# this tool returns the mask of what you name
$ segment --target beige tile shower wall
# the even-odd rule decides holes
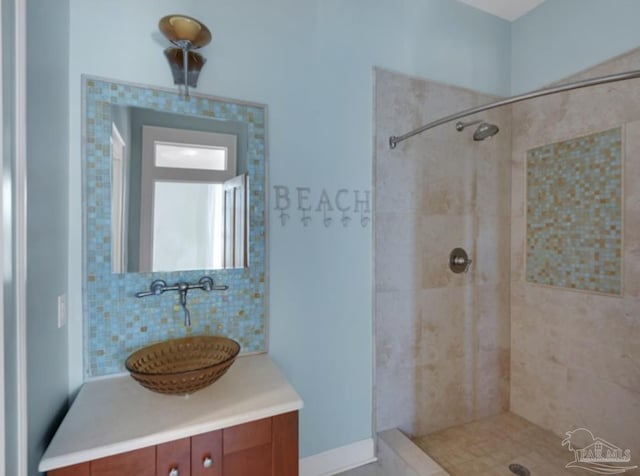
[[[388,145],[389,135],[398,135],[445,115],[490,101],[491,97],[466,90],[377,69],[375,93],[375,268],[376,422],[378,431],[398,427],[411,435],[419,435],[506,410],[509,398],[509,313],[510,153],[510,110],[493,111],[482,116],[500,126],[501,132],[489,141],[473,142],[473,126],[459,133],[453,124],[442,126],[402,143],[392,152]],[[458,245],[466,248],[474,262],[469,274],[453,274],[448,268],[449,252]]]
[[[587,427],[596,435],[622,447],[631,449],[636,459],[640,456],[640,152],[640,80],[634,80],[534,100],[513,106],[512,214],[511,309],[511,410],[559,435],[577,427]],[[526,151],[534,147],[568,139],[623,125],[624,159],[624,225],[623,246],[624,292],[621,298],[539,286],[525,282],[525,196],[525,169]],[[640,52],[637,50],[570,79],[579,79],[640,68]]]

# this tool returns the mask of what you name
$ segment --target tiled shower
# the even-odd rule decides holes
[[[559,448],[565,432],[582,427],[640,457],[640,186],[640,81],[634,80],[535,99],[474,116],[498,125],[501,131],[491,139],[475,143],[470,129],[458,133],[453,122],[423,133],[390,150],[387,139],[439,118],[496,99],[479,93],[385,70],[376,70],[375,99],[375,382],[375,416],[377,432],[396,427],[411,437],[419,437],[509,411],[556,435]],[[576,80],[640,68],[640,52],[635,50],[570,78]],[[453,274],[448,268],[449,251],[458,246],[465,248],[474,261],[468,274]]]
[[[398,427],[409,434],[420,435],[506,410],[509,404],[509,268],[510,118],[509,110],[495,110],[481,116],[502,129],[494,138],[480,142],[473,141],[473,127],[459,132],[452,123],[415,137],[390,151],[388,137],[414,128],[445,115],[496,99],[474,92],[377,69],[376,76],[376,147],[375,174],[376,200],[375,259],[376,405],[378,430]],[[464,247],[473,261],[469,273],[453,274],[448,267],[449,253],[456,247]]]

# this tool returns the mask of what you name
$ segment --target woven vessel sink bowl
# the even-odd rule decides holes
[[[198,336],[170,340],[145,347],[131,354],[125,362],[125,366],[135,380],[148,389],[158,393],[183,395],[192,393],[210,385],[220,378],[234,362],[240,350],[240,344],[233,340],[222,336]]]

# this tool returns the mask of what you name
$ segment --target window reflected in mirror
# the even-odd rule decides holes
[[[161,121],[163,127],[155,125],[154,114],[171,115],[148,110],[114,106],[111,145],[111,187],[112,271],[116,273],[239,268],[248,266],[247,253],[248,204],[246,163],[238,154],[238,134],[208,130],[193,130],[179,127],[181,116],[176,115],[175,127],[166,127],[167,121]]]

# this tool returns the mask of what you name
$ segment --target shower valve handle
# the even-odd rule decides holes
[[[464,266],[464,273],[468,272],[469,269],[472,262],[472,259],[460,257],[457,257],[453,259],[453,264],[459,266]]]
[[[452,272],[457,274],[462,273],[466,273],[469,271],[472,261],[468,256],[465,250],[461,248],[456,248],[450,253],[449,262],[449,266]]]

